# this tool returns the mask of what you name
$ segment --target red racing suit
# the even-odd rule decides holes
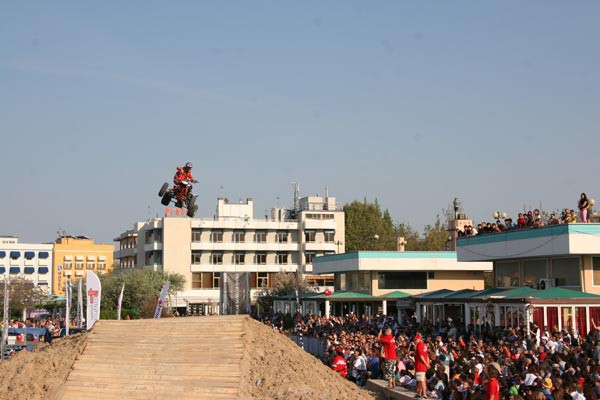
[[[175,186],[179,186],[181,182],[185,180],[194,181],[191,171],[186,172],[184,168],[180,166],[179,165],[173,179]]]

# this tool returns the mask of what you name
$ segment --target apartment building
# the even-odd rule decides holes
[[[93,239],[88,238],[84,236],[63,236],[58,238],[54,244],[53,267],[53,271],[54,281],[52,287],[53,294],[58,295],[65,295],[66,280],[74,281],[85,276],[85,271],[90,270],[98,274],[102,274],[110,271],[113,267],[114,246],[111,244],[95,244]]]
[[[53,244],[35,244],[19,243],[18,237],[10,236],[2,236],[0,239],[0,279],[4,279],[5,274],[10,274],[11,276],[21,276],[32,281],[34,285],[49,289],[51,288],[53,283],[51,267],[53,248]]]
[[[168,217],[153,219],[135,224],[133,229],[122,233],[114,240],[119,243],[115,258],[122,268],[149,268],[182,274],[186,279],[186,287],[170,303],[193,314],[217,313],[220,296],[221,273],[232,272],[250,273],[251,295],[253,299],[261,289],[271,286],[274,275],[279,272],[301,272],[311,281],[332,287],[333,276],[312,277],[312,260],[316,257],[344,252],[344,213],[337,208],[334,197],[309,196],[296,200],[294,210],[275,208],[263,218],[254,218],[254,200],[250,198],[244,202],[232,203],[224,198],[218,198],[215,217],[210,219],[179,217],[167,212]]]

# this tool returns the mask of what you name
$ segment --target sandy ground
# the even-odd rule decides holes
[[[32,400],[54,400],[60,387],[69,373],[76,358],[85,348],[87,334],[79,334],[60,339],[54,340],[52,345],[40,344],[35,350],[28,352],[24,350],[18,353],[13,357],[0,363],[0,399],[13,400],[27,399]]]
[[[363,399],[374,399],[369,392],[342,378],[313,356],[305,352],[283,335],[276,333],[265,325],[248,318],[246,320],[245,349],[241,363],[240,399],[306,400]],[[17,353],[13,358],[0,364],[0,399],[7,400],[27,399],[32,400],[54,400],[61,394],[61,387],[77,358],[83,351],[86,345],[87,334],[80,334],[57,340],[51,345],[42,344],[34,351]]]
[[[368,392],[359,388],[353,383],[342,378],[316,358],[304,351],[282,334],[277,333],[256,321],[248,319],[245,340],[245,352],[241,363],[242,379],[240,385],[240,398],[245,399],[317,400],[348,399],[374,399]]]

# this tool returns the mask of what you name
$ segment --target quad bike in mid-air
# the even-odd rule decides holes
[[[197,183],[197,181],[183,180],[169,189],[169,184],[165,182],[160,189],[158,193],[159,197],[161,197],[161,204],[167,206],[173,202],[177,208],[187,208],[187,217],[194,217],[198,207],[196,204],[197,195],[192,194],[192,183]]]

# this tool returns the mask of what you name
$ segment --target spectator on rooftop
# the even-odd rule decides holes
[[[523,213],[519,213],[518,216],[517,225],[519,229],[525,228],[527,224],[527,220],[524,214]]]
[[[555,213],[551,213],[550,217],[548,221],[548,225],[554,225],[561,224],[561,221],[557,218]]]
[[[586,223],[588,222],[587,215],[587,209],[588,211],[590,205],[586,195],[585,193],[581,193],[580,199],[578,205],[579,211],[580,209],[580,216],[581,222]]]

